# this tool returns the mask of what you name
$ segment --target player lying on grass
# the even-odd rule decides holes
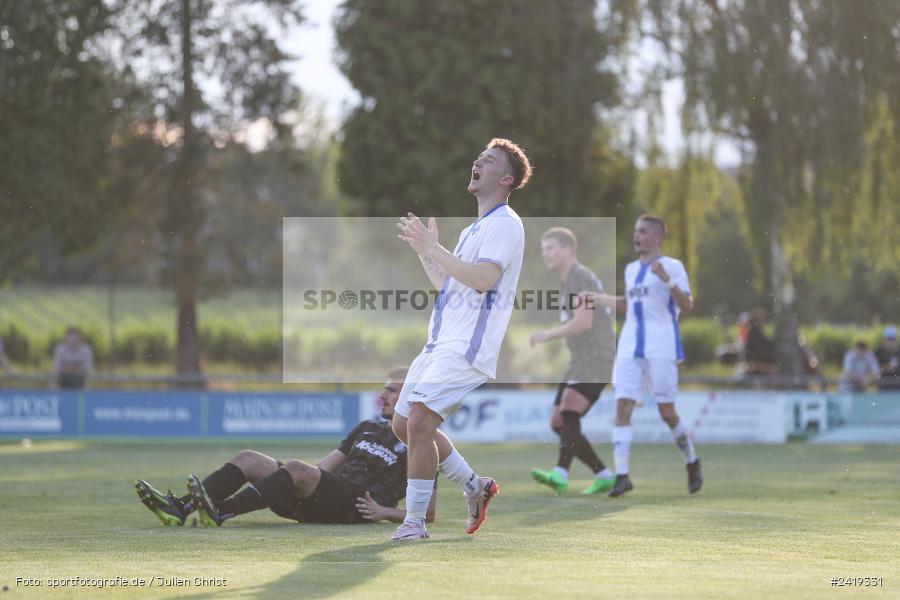
[[[220,526],[228,519],[267,507],[281,517],[307,523],[360,523],[387,520],[401,524],[407,512],[395,507],[406,493],[407,448],[391,430],[391,422],[407,368],[392,370],[379,397],[383,421],[367,420],[356,426],[336,449],[314,465],[298,460],[282,462],[253,450],[244,450],[232,457],[225,465],[202,480],[194,474],[187,481],[189,493],[179,498],[170,493],[162,494],[145,481],[137,481],[135,486],[142,503],[166,525],[182,525],[192,512],[196,512],[199,524],[206,526]],[[434,520],[436,495],[432,495],[425,516],[429,522]]]

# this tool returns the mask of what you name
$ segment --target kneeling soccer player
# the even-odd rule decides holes
[[[220,526],[227,520],[246,513],[266,508],[285,518],[308,523],[359,523],[386,520],[401,523],[407,513],[395,507],[406,493],[407,448],[392,432],[391,421],[407,369],[393,369],[379,397],[382,415],[387,421],[366,420],[357,425],[338,447],[314,466],[296,459],[283,463],[254,450],[244,450],[235,455],[222,467],[204,479],[191,475],[187,481],[189,494],[179,498],[170,493],[162,494],[145,481],[137,481],[135,486],[142,503],[156,515],[164,525],[183,525],[188,516],[195,511],[201,526]],[[434,519],[436,498],[433,494],[425,516],[430,522]]]

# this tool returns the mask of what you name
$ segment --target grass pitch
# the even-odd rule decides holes
[[[576,464],[569,496],[558,497],[529,480],[529,468],[553,466],[556,451],[549,445],[467,445],[460,448],[478,472],[495,476],[502,488],[483,530],[471,537],[464,534],[465,505],[454,484],[440,481],[436,523],[429,527],[432,539],[408,544],[390,543],[391,524],[332,526],[293,524],[265,511],[238,518],[217,529],[164,527],[139,503],[131,483],[138,477],[181,493],[187,473],[205,475],[246,445],[278,457],[317,460],[335,444],[136,442],[47,441],[26,448],[16,443],[0,444],[0,549],[0,598],[385,598],[692,598],[900,596],[900,448],[888,446],[701,446],[706,485],[697,496],[688,497],[680,455],[672,445],[635,446],[632,464],[635,491],[620,499],[576,495],[589,481],[586,469]],[[48,587],[51,578],[116,578],[145,578],[145,587]],[[883,587],[831,587],[832,577],[883,577]],[[195,585],[195,577],[225,579],[225,585]],[[15,578],[36,578],[42,586],[26,586]],[[597,445],[605,459],[609,448]]]

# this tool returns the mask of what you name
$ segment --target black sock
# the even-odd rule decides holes
[[[577,412],[565,410],[561,412],[561,416],[563,423],[560,437],[558,467],[569,470],[573,459],[575,455],[578,439],[581,435],[580,422],[581,417]]]
[[[593,449],[592,445],[582,433],[576,443],[576,449],[575,456],[585,464],[596,474],[604,469],[605,465]],[[562,427],[551,428],[558,436],[562,437]],[[579,432],[580,430],[580,421],[579,423]]]
[[[582,433],[576,445],[576,457],[583,462],[596,474],[603,470],[606,466],[595,452],[591,444]]]
[[[205,478],[202,482],[203,486],[210,498],[216,501],[227,498],[239,490],[246,481],[246,478],[241,470],[235,465],[227,462],[225,465]]]
[[[291,476],[286,469],[280,468],[272,474],[248,486],[233,496],[216,503],[221,516],[234,516],[280,504],[295,502],[296,498],[294,494],[294,484]]]
[[[221,517],[229,518],[268,507],[259,492],[252,483],[236,494],[226,499],[215,502]]]

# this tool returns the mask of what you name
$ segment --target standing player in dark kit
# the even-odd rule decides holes
[[[142,479],[135,484],[139,498],[165,525],[183,525],[189,514],[196,511],[199,523],[208,526],[221,526],[224,521],[242,514],[266,508],[285,518],[308,523],[358,523],[383,520],[403,522],[406,512],[395,507],[406,494],[407,448],[394,434],[391,428],[394,409],[408,369],[393,369],[379,398],[384,421],[366,420],[357,425],[338,447],[314,466],[296,459],[283,463],[254,450],[244,450],[235,455],[221,468],[202,480],[194,474],[188,478],[189,494],[180,498],[159,492]],[[433,494],[425,516],[430,522],[434,519],[436,498]]]
[[[601,493],[612,488],[615,482],[615,475],[596,454],[581,430],[581,419],[591,408],[610,379],[615,349],[615,336],[609,312],[606,308],[594,306],[583,297],[584,292],[602,293],[602,285],[596,275],[577,260],[577,238],[571,230],[563,227],[552,227],[543,234],[541,242],[542,256],[547,268],[557,273],[561,279],[560,298],[560,325],[552,330],[535,332],[530,339],[531,346],[564,336],[570,353],[570,360],[564,382],[559,385],[551,417],[551,427],[560,437],[558,465],[550,471],[535,469],[530,473],[537,482],[548,486],[559,494],[567,493],[569,473],[572,461],[576,456],[590,468],[595,475],[595,480],[582,494]]]

